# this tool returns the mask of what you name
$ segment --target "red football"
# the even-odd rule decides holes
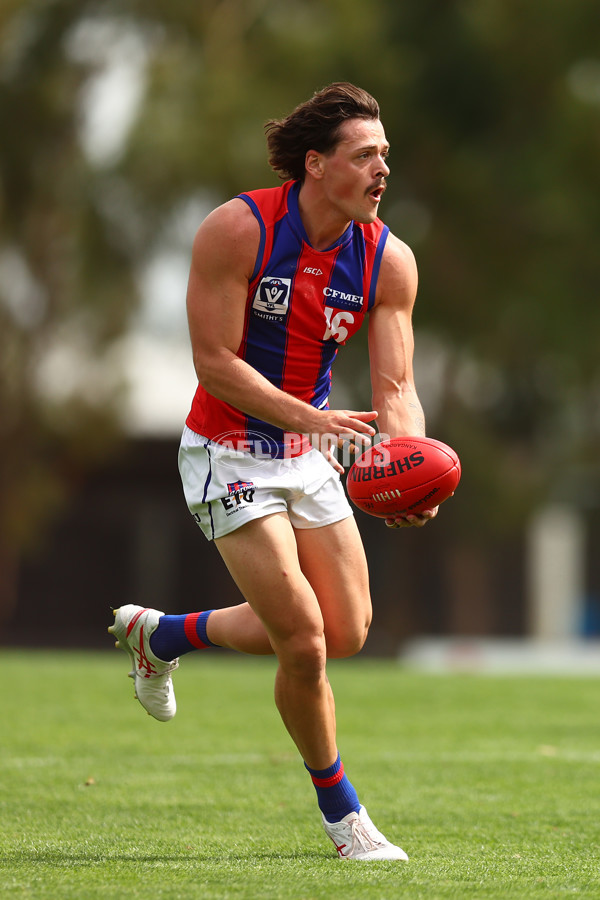
[[[350,499],[358,508],[371,515],[384,518],[394,515],[412,514],[436,507],[454,493],[461,476],[461,464],[456,452],[444,443],[430,438],[418,437],[405,437],[384,441],[369,448],[350,468],[347,479],[347,489]]]

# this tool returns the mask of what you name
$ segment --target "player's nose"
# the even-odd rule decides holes
[[[376,171],[375,173],[377,177],[385,177],[390,174],[390,170],[384,157],[379,155],[376,159]]]

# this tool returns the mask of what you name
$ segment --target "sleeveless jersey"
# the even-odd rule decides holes
[[[257,370],[276,387],[317,408],[327,408],[331,382],[331,367],[338,350],[359,328],[374,302],[378,273],[389,229],[377,218],[373,224],[351,223],[341,237],[329,248],[319,252],[311,246],[300,217],[298,205],[299,181],[289,181],[279,187],[254,191],[238,195],[250,207],[260,226],[260,242],[255,265],[249,284],[243,335],[237,355]],[[193,431],[231,447],[270,457],[283,457],[299,455],[311,448],[307,440],[247,415],[213,396],[199,384],[186,423]]]

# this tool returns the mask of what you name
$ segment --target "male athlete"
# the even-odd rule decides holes
[[[214,210],[201,225],[194,242],[187,305],[194,362],[199,382],[182,437],[179,466],[188,505],[202,531],[217,547],[246,601],[233,607],[173,616],[129,604],[117,610],[111,631],[132,660],[136,696],[149,714],[162,721],[173,718],[176,708],[171,675],[183,653],[216,645],[252,654],[275,654],[278,661],[275,691],[276,705],[314,783],[325,829],[341,858],[359,860],[407,860],[406,854],[376,830],[345,772],[338,752],[333,694],[326,675],[326,659],[355,655],[364,644],[371,619],[367,567],[361,539],[338,475],[344,471],[334,452],[339,440],[361,445],[378,431],[391,437],[424,435],[424,418],[412,377],[413,338],[411,319],[418,279],[412,253],[376,216],[386,186],[388,145],[375,99],[347,82],[325,87],[282,120],[266,125],[270,164],[286,181],[282,186],[242,194]],[[373,411],[333,410],[328,407],[332,363],[340,347],[355,333],[367,316]],[[438,512],[434,509],[386,521],[389,527],[424,524]]]

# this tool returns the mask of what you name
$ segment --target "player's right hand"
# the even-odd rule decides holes
[[[354,454],[361,453],[370,445],[372,437],[376,434],[376,429],[369,423],[377,418],[377,411],[329,410],[320,410],[316,419],[316,427],[312,428],[308,435],[309,440],[312,446],[319,450],[338,473],[343,474],[344,468],[335,455],[335,451],[345,446]]]

